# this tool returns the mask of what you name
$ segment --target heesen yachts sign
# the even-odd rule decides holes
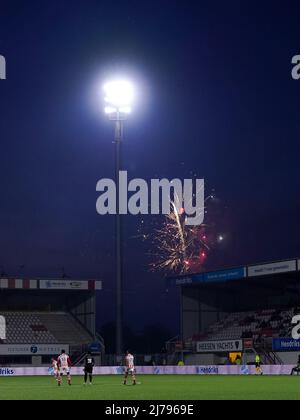
[[[69,345],[38,345],[32,344],[34,345],[0,345],[0,355],[5,356],[13,355],[16,356],[28,356],[55,355],[59,355],[63,349],[69,353]]]
[[[248,276],[251,277],[257,277],[261,276],[278,274],[297,271],[297,264],[296,260],[290,260],[292,261],[287,261],[269,264],[260,265],[256,266],[250,266],[248,269]]]
[[[243,341],[241,340],[230,340],[226,341],[216,341],[198,342],[197,345],[197,353],[215,353],[242,352],[243,350]]]

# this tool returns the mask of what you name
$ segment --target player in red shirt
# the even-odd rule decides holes
[[[66,374],[68,381],[68,385],[70,386],[72,385],[71,376],[71,368],[72,366],[71,361],[69,355],[66,354],[65,350],[63,350],[57,361],[59,369],[58,380],[58,385],[61,386],[62,380],[62,375],[65,374]]]

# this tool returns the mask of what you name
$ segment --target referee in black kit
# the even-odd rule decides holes
[[[93,370],[95,365],[95,361],[93,357],[92,356],[91,352],[89,352],[86,357],[85,359],[85,363],[84,372],[85,373],[84,384],[85,386],[87,383],[88,377],[89,375],[90,385],[92,385],[93,379]]]

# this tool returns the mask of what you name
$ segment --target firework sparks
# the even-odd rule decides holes
[[[171,202],[171,211],[170,215],[166,215],[162,225],[158,228],[154,228],[154,234],[148,235],[144,235],[144,239],[151,239],[153,247],[155,251],[151,256],[155,261],[151,263],[152,270],[159,270],[174,274],[186,274],[197,271],[201,271],[204,267],[204,265],[212,248],[218,243],[224,240],[223,235],[215,235],[211,226],[204,224],[197,226],[191,226],[186,224],[186,216],[184,208],[178,210],[174,202]],[[214,197],[209,196],[206,201],[214,200]],[[206,207],[205,213],[209,212]]]

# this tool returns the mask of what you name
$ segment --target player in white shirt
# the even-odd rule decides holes
[[[134,356],[128,351],[127,350],[125,357],[125,372],[124,385],[127,385],[127,380],[129,375],[131,375],[133,383],[133,385],[136,385],[136,378],[134,362]]]
[[[69,386],[71,386],[72,383],[71,378],[71,366],[72,366],[70,358],[66,353],[64,350],[63,350],[60,356],[58,358],[58,362],[57,360],[59,370],[58,381],[58,385],[61,386],[62,380],[62,375],[65,374],[66,374],[68,381]]]
[[[58,363],[56,359],[52,358],[52,367],[54,376],[57,381],[58,381],[59,377],[59,370]]]

